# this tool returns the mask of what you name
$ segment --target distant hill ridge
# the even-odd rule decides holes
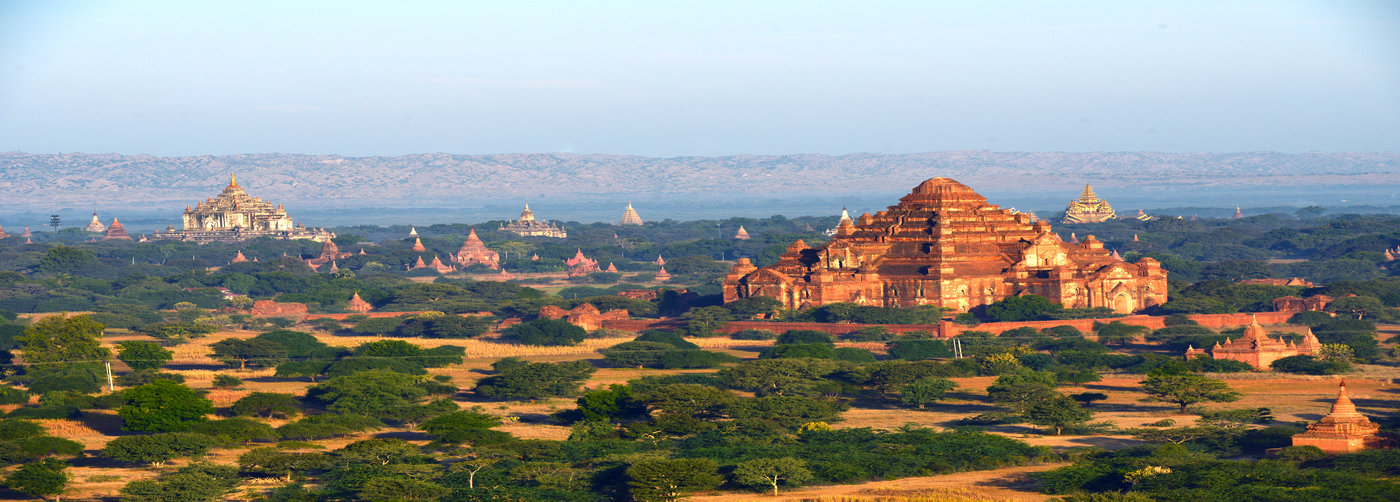
[[[333,155],[269,154],[169,157],[144,155],[0,153],[0,208],[61,205],[184,204],[215,195],[233,172],[252,194],[276,202],[298,201],[337,206],[445,203],[506,198],[610,196],[615,195],[705,195],[731,199],[751,196],[883,192],[901,192],[934,175],[950,177],[979,189],[1022,190],[1073,190],[1088,181],[1098,187],[1162,188],[1339,185],[1396,185],[1400,167],[1400,153],[1161,153],[1153,152],[1027,153],[980,151],[953,151],[905,154],[812,154],[661,158],[621,155],[556,153],[471,155],[437,153],[384,157],[348,157]]]

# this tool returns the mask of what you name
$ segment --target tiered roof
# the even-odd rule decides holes
[[[103,240],[125,240],[129,241],[133,240],[129,235],[122,224],[115,218],[112,223],[106,230]]]
[[[84,229],[89,232],[105,232],[106,227],[100,220],[96,211],[95,211],[92,216],[90,223]]]
[[[477,235],[473,227],[460,248],[451,258],[455,262],[465,267],[478,263],[482,264],[494,269],[499,268],[499,254],[487,248]]]
[[[1393,442],[1379,434],[1380,426],[1360,413],[1348,396],[1345,380],[1339,383],[1339,395],[1332,405],[1330,412],[1317,423],[1308,425],[1304,433],[1293,436],[1293,446],[1311,445],[1318,447],[1329,453],[1345,453],[1359,450],[1388,447]]]
[[[643,225],[643,222],[638,213],[629,202],[620,220],[619,224],[624,225]]]
[[[749,240],[750,236],[747,232],[745,228],[741,225],[740,227],[732,239],[741,240]]]
[[[1080,198],[1070,202],[1066,210],[1066,215],[1063,222],[1068,224],[1081,223],[1096,223],[1116,218],[1116,214],[1110,205],[1105,201],[1097,197],[1090,184],[1086,183]]]

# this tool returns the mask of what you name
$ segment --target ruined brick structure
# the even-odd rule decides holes
[[[1355,405],[1349,398],[1344,380],[1339,383],[1339,394],[1329,413],[1317,423],[1308,425],[1304,433],[1293,436],[1292,446],[1316,446],[1325,452],[1335,454],[1348,453],[1362,450],[1392,447],[1394,443],[1392,439],[1380,434],[1378,425],[1359,413]]]
[[[1098,198],[1090,185],[1086,183],[1085,188],[1080,198],[1070,202],[1066,210],[1066,215],[1062,222],[1067,224],[1088,223],[1097,223],[1116,218],[1116,214],[1108,202]]]
[[[1285,342],[1268,337],[1264,328],[1253,319],[1241,338],[1218,343],[1208,350],[1208,355],[1214,359],[1227,359],[1246,363],[1260,370],[1269,370],[1272,363],[1278,359],[1299,355],[1315,355],[1321,352],[1321,343],[1309,329],[1305,333],[1302,341],[1296,345],[1291,342]],[[1199,355],[1207,355],[1207,349],[1199,349],[1189,346],[1184,355],[1187,360]]]
[[[464,267],[479,263],[493,269],[500,269],[499,254],[487,248],[477,235],[473,227],[458,251],[450,257],[452,261]]]
[[[575,257],[565,260],[565,264],[568,268],[567,277],[579,277],[603,271],[595,260],[588,258],[578,248]]]
[[[549,305],[541,307],[539,314],[540,318],[553,319],[563,319],[588,331],[593,331],[601,328],[603,321],[629,320],[630,313],[625,309],[618,309],[602,312],[590,303],[583,303],[568,311],[555,306]]]
[[[1277,298],[1272,301],[1275,311],[1284,312],[1323,311],[1334,298],[1324,295],[1315,295],[1304,298],[1293,296],[1283,297]]]
[[[314,270],[335,260],[342,259],[353,256],[353,253],[345,252],[340,252],[337,245],[332,241],[328,239],[323,244],[321,253],[315,258],[306,260],[306,263]]]
[[[931,305],[961,311],[1017,295],[1038,294],[1069,308],[1106,307],[1123,314],[1167,302],[1167,273],[1150,257],[1131,264],[1114,258],[1092,235],[1077,245],[1065,244],[1044,221],[1031,224],[1029,215],[999,208],[967,187],[948,178],[935,178],[925,181],[887,210],[860,216],[858,222],[842,221],[835,238],[815,249],[798,240],[789,246],[775,265],[757,269],[748,259],[740,259],[727,275],[724,284],[724,301],[760,296],[778,299],[786,308],[804,308],[844,302],[875,306],[904,307]]]
[[[308,314],[307,305],[300,303],[279,303],[272,300],[256,300],[249,313],[256,317],[287,317],[300,318]]]
[[[218,196],[197,203],[193,208],[187,206],[183,215],[182,229],[177,230],[170,226],[164,231],[153,234],[151,240],[178,240],[202,243],[215,242],[235,242],[260,237],[268,237],[278,239],[303,239],[327,241],[335,235],[320,229],[310,229],[294,222],[280,204],[274,208],[271,203],[249,195],[236,182],[236,178],[231,175],[230,182]]]

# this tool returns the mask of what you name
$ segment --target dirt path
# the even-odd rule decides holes
[[[1068,464],[1045,464],[1013,467],[984,471],[975,471],[935,476],[907,478],[850,485],[834,485],[783,491],[777,497],[750,492],[692,496],[683,500],[691,502],[729,502],[753,500],[774,501],[797,501],[839,497],[844,502],[855,502],[865,500],[886,500],[890,497],[911,496],[938,496],[950,501],[998,501],[1039,502],[1048,500],[1051,496],[1034,491],[1034,483],[1027,474],[1050,470]]]

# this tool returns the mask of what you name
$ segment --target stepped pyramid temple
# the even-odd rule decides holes
[[[498,253],[488,249],[480,239],[472,228],[458,251],[450,257],[452,261],[464,267],[479,263],[493,269],[500,268]]]
[[[0,239],[6,238],[10,236],[3,230],[3,227],[0,227]]]
[[[514,233],[523,236],[535,236],[555,238],[566,238],[567,234],[562,228],[558,227],[551,223],[544,222],[537,220],[527,204],[521,214],[519,220],[511,221],[506,224],[501,226],[500,230]]]
[[[310,229],[293,221],[280,204],[274,208],[271,203],[249,195],[236,182],[236,178],[231,175],[229,183],[218,196],[199,202],[192,208],[188,206],[184,211],[182,228],[177,230],[170,226],[164,231],[153,234],[151,240],[178,240],[202,243],[215,242],[234,242],[260,237],[268,237],[278,239],[307,239],[324,242],[330,240],[334,235],[322,229]]]
[[[1297,355],[1314,355],[1320,353],[1322,345],[1309,328],[1305,333],[1302,341],[1296,345],[1291,342],[1285,342],[1268,337],[1264,328],[1252,319],[1250,325],[1246,328],[1242,337],[1222,343],[1217,342],[1208,352],[1213,359],[1226,359],[1244,362],[1259,370],[1269,370],[1275,360]],[[1188,346],[1184,357],[1188,360],[1198,355],[1205,355],[1207,350]]]
[[[1339,394],[1329,413],[1317,423],[1308,425],[1304,433],[1293,436],[1292,446],[1316,446],[1325,452],[1335,454],[1352,452],[1369,449],[1385,448],[1394,446],[1394,440],[1379,434],[1379,426],[1360,413],[1349,398],[1344,379],[1339,386]]]
[[[619,222],[620,225],[643,225],[643,222],[638,213],[629,202]]]
[[[1071,308],[1106,307],[1125,314],[1167,301],[1167,274],[1154,259],[1144,257],[1134,264],[1115,260],[1092,235],[1076,246],[1063,242],[1051,229],[1049,222],[1030,223],[1030,216],[991,205],[970,188],[946,177],[926,180],[888,210],[861,215],[857,222],[843,221],[833,239],[814,249],[799,240],[791,244],[774,265],[758,269],[746,258],[739,259],[724,281],[724,301],[760,296],[778,299],[786,308],[804,308],[844,302],[875,306],[904,307],[931,305],[962,311],[1012,296],[1036,294]]]
[[[737,232],[733,237],[733,239],[740,240],[748,240],[751,238],[749,234],[743,226],[741,225]]]
[[[1097,197],[1090,185],[1086,183],[1084,190],[1080,198],[1070,202],[1066,210],[1066,216],[1062,222],[1067,224],[1090,223],[1097,223],[1116,218],[1116,214],[1110,205],[1105,201]]]
[[[125,240],[129,241],[133,240],[129,235],[122,224],[115,217],[111,225],[107,226],[102,240]]]
[[[106,231],[106,226],[100,220],[97,212],[94,212],[91,220],[89,224],[85,227],[85,231],[98,233]]]

